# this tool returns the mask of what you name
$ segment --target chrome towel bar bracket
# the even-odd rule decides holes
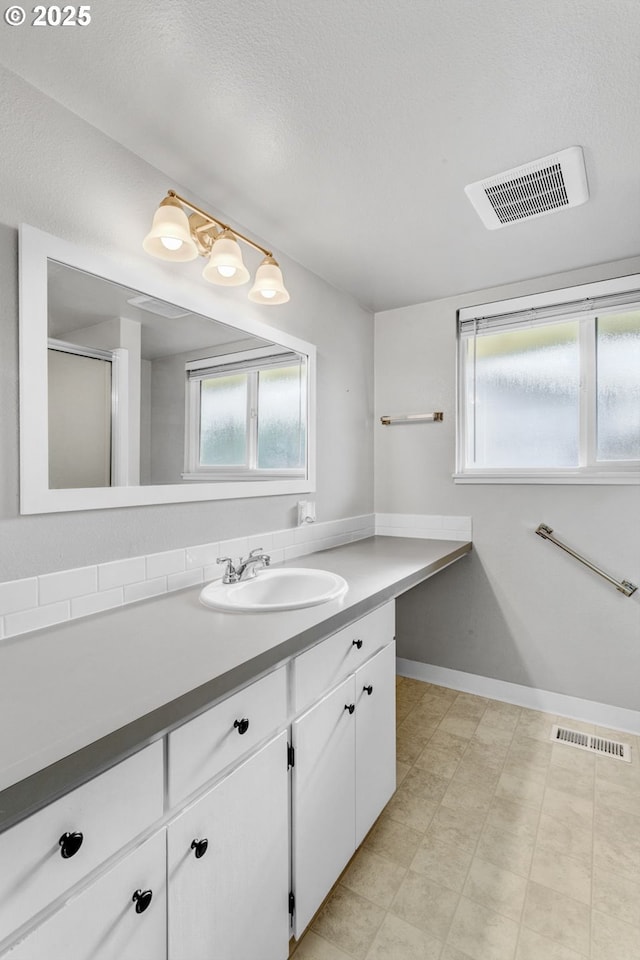
[[[540,524],[534,532],[544,539],[548,540],[556,545],[600,576],[616,587],[616,589],[627,597],[631,597],[635,593],[638,588],[638,586],[627,580],[618,581],[565,544],[561,542],[554,537],[552,528],[544,524]]]

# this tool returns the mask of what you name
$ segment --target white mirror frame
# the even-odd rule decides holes
[[[240,320],[211,315],[211,292],[164,281],[153,269],[146,272],[143,265],[130,266],[93,253],[27,225],[20,225],[20,311],[19,334],[20,405],[20,513],[25,514],[77,511],[169,503],[248,498],[314,492],[316,488],[316,346],[250,317]],[[180,306],[185,309],[263,339],[273,341],[307,357],[308,422],[306,478],[185,483],[95,488],[49,489],[47,344],[48,340],[47,275],[48,260],[54,260]]]

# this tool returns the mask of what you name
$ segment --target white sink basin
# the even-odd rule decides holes
[[[290,568],[259,571],[253,579],[233,584],[223,584],[220,580],[205,586],[200,595],[200,601],[205,605],[218,610],[230,612],[261,612],[289,610],[312,606],[341,598],[348,591],[348,584],[341,576],[321,569]]]

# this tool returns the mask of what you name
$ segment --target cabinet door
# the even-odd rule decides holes
[[[360,844],[393,793],[396,785],[395,744],[395,642],[384,648],[356,672],[356,760],[356,847]]]
[[[293,886],[295,894],[294,935],[299,938],[355,850],[355,712],[344,708],[355,705],[355,679],[353,675],[293,723],[293,741],[295,749],[295,763],[292,773],[293,866]]]
[[[166,957],[166,848],[165,833],[163,829],[126,857],[64,906],[26,938],[2,956],[9,960],[114,960],[160,960]],[[132,899],[137,890],[148,896]],[[138,913],[145,900],[149,900],[147,907]]]
[[[168,828],[168,910],[169,956],[172,960],[282,960],[288,955],[289,920],[288,909],[289,856],[288,849],[288,785],[286,736],[284,732],[242,764],[210,791],[184,811]],[[198,846],[193,842],[207,840],[206,851],[200,856]]]

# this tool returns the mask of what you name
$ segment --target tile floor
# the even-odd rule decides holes
[[[604,730],[602,734],[632,743],[632,765],[548,741],[557,717],[400,677],[397,684],[398,744],[398,789],[295,951],[294,960],[613,960],[640,960],[640,738]],[[593,732],[591,725],[567,721],[571,727]]]

